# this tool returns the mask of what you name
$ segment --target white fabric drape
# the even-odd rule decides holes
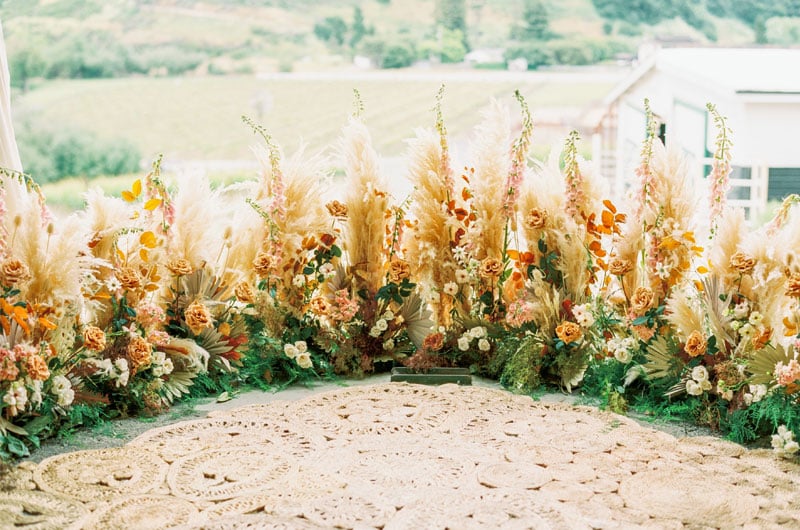
[[[10,98],[10,77],[6,52],[2,28],[2,21],[0,21],[0,167],[4,167],[22,172],[22,166],[12,124]]]

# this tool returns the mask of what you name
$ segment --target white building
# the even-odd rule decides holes
[[[668,48],[656,50],[643,59],[631,75],[613,90],[605,100],[606,111],[596,130],[595,150],[603,153],[603,170],[612,180],[617,192],[621,193],[631,184],[645,132],[644,98],[648,98],[652,109],[660,125],[660,135],[667,144],[676,143],[690,159],[695,176],[701,180],[708,172],[717,132],[706,107],[709,102],[714,104],[733,130],[731,189],[729,203],[742,205],[750,218],[757,217],[771,200],[779,200],[791,193],[800,193],[800,144],[794,131],[800,124],[800,49],[754,48]]]

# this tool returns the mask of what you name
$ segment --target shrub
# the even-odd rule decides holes
[[[543,42],[528,42],[511,46],[505,51],[504,58],[508,61],[520,58],[524,58],[527,62],[529,70],[534,70],[542,66],[547,66],[554,63],[554,55],[551,49]]]
[[[76,129],[57,129],[39,128],[28,125],[20,128],[17,140],[24,169],[40,183],[53,182],[72,176],[94,178],[103,175],[117,175],[135,172],[139,170],[140,151],[129,140],[120,138],[102,140],[87,132]]]

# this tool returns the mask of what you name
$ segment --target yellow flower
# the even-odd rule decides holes
[[[396,259],[391,262],[389,272],[389,278],[390,282],[395,283],[400,283],[404,279],[410,277],[410,266],[405,260]]]
[[[184,315],[186,322],[193,334],[197,335],[201,333],[203,330],[212,326],[212,317],[207,307],[200,302],[194,302],[186,308]]]
[[[633,264],[629,260],[615,257],[610,261],[608,269],[613,275],[622,276],[630,272],[633,268]]]
[[[255,294],[253,290],[251,285],[247,282],[241,282],[236,285],[235,290],[235,295],[240,302],[247,303],[252,303],[255,299]]]
[[[5,286],[11,287],[32,277],[27,266],[19,260],[13,259],[9,259],[4,262],[0,268],[0,278]]]
[[[730,256],[730,266],[741,274],[751,274],[755,265],[755,259],[741,251],[738,251]]]
[[[650,308],[653,302],[654,294],[650,288],[646,287],[638,287],[635,291],[631,299],[631,309],[637,314],[642,314]]]
[[[524,219],[524,224],[527,228],[532,229],[541,229],[545,227],[548,219],[548,212],[545,210],[540,210],[536,208],[532,208],[526,215]]]
[[[83,336],[84,346],[88,349],[94,351],[103,351],[106,347],[106,336],[103,330],[95,326],[87,326],[83,332]]]
[[[348,210],[346,205],[335,200],[326,204],[326,208],[332,217],[341,218],[346,218],[348,214]]]
[[[131,363],[131,367],[134,372],[144,369],[150,366],[152,349],[150,344],[145,339],[138,335],[133,335],[126,349],[128,357]]]
[[[167,263],[166,268],[175,275],[179,276],[188,275],[192,273],[193,269],[189,261],[181,258],[181,259],[172,260]]]
[[[259,277],[264,277],[268,276],[271,272],[274,266],[273,259],[271,255],[265,252],[260,251],[256,256],[253,262],[254,268]]]
[[[134,267],[124,267],[116,272],[116,276],[122,286],[126,290],[135,290],[141,287],[142,283],[142,279],[140,273]]]
[[[41,381],[45,381],[51,376],[46,362],[39,354],[30,354],[26,360],[26,370],[31,379]]]
[[[698,331],[693,331],[688,338],[684,349],[690,357],[696,357],[702,355],[706,352],[707,344],[705,337]]]
[[[580,340],[582,336],[582,331],[579,325],[575,323],[567,321],[565,321],[556,327],[556,334],[566,345]]]
[[[486,278],[495,278],[499,277],[502,272],[503,266],[501,261],[495,258],[490,257],[483,260],[480,267],[480,273],[481,277]]]

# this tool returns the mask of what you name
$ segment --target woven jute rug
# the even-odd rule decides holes
[[[713,438],[678,438],[643,427],[623,417],[587,408],[540,402],[492,389],[449,385],[429,387],[392,383],[338,390],[297,401],[250,406],[149,431],[123,447],[61,454],[17,470],[17,489],[0,493],[0,528],[51,529],[274,528],[493,529],[554,528],[794,528],[800,526],[800,468],[765,451],[753,451]]]

